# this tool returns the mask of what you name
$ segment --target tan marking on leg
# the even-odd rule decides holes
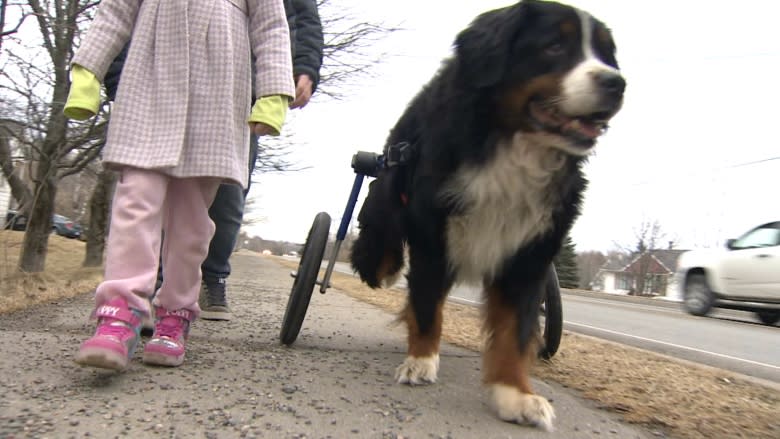
[[[396,370],[396,380],[403,384],[425,384],[435,382],[438,374],[439,360],[439,348],[443,316],[443,300],[437,304],[431,328],[427,334],[421,334],[411,305],[408,303],[399,317],[406,322],[408,333],[408,354],[405,360]]]
[[[489,384],[503,384],[515,387],[524,393],[533,394],[529,376],[529,372],[534,359],[537,348],[536,343],[532,341],[524,352],[520,352],[517,341],[517,313],[515,309],[505,304],[499,290],[490,287],[487,292],[487,301],[485,317],[485,326],[487,337],[487,344],[483,355],[484,371],[484,381]]]
[[[377,269],[377,279],[378,283],[386,288],[388,288],[394,285],[398,279],[400,274],[401,269],[393,273],[393,270],[395,259],[391,253],[386,253]]]
[[[381,261],[377,268],[376,275],[377,280],[380,285],[388,275],[392,266],[392,258],[387,252],[383,256]]]
[[[491,403],[500,419],[510,422],[534,425],[546,430],[552,430],[552,422],[555,417],[554,410],[546,398],[533,394],[530,382],[529,372],[538,348],[534,339],[524,351],[520,350],[517,341],[517,311],[503,302],[500,291],[491,287],[487,291],[487,302],[485,320],[487,335],[487,344],[483,357],[485,374],[484,379],[490,393]]]
[[[401,317],[406,323],[408,331],[408,355],[419,357],[430,356],[439,352],[439,346],[441,337],[443,317],[443,301],[440,301],[436,306],[434,314],[434,320],[431,325],[431,328],[427,334],[421,334],[419,327],[410,303],[405,306]]]

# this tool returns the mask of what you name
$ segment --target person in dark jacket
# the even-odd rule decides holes
[[[209,210],[209,215],[216,227],[215,233],[210,243],[208,254],[201,267],[202,275],[202,285],[200,297],[201,318],[208,320],[230,320],[231,314],[226,295],[226,281],[232,271],[229,260],[235,246],[243,218],[245,200],[249,187],[245,191],[236,185],[223,184],[219,188],[215,199]],[[291,109],[302,108],[306,106],[318,86],[323,55],[323,33],[316,0],[284,0],[292,45],[293,71],[296,89],[295,99],[289,104]],[[128,50],[126,46],[110,66],[105,78],[108,99],[113,102],[121,75],[121,70]],[[258,152],[258,136],[251,135],[249,167],[250,178],[254,169]],[[158,285],[164,273],[160,272]]]
[[[211,242],[208,255],[202,266],[203,280],[200,300],[201,318],[209,320],[229,320],[231,316],[226,294],[226,281],[231,271],[229,259],[235,247],[243,217],[246,192],[242,192],[237,186],[221,185],[209,213],[216,226],[216,232]],[[302,108],[307,105],[319,82],[319,73],[322,62],[323,36],[321,23],[315,0],[284,0],[291,35],[293,59],[293,70],[296,88],[296,97],[290,105],[291,109]],[[257,156],[257,137],[252,136],[250,163],[250,175],[254,168]]]

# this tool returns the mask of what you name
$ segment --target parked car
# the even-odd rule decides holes
[[[678,278],[683,300],[684,307],[690,314],[702,316],[708,314],[713,307],[755,312],[760,320],[767,325],[772,325],[780,321],[780,221],[758,226],[736,239],[728,240],[724,249],[704,250],[694,250],[683,254],[678,261]]]
[[[26,230],[27,222],[27,216],[20,214],[14,210],[8,210],[6,217],[5,222],[4,228],[12,230],[21,231]]]
[[[55,214],[52,219],[53,223],[52,228],[52,233],[69,238],[79,238],[82,233],[82,229],[81,225],[61,215]],[[26,230],[28,219],[24,214],[21,214],[14,210],[9,210],[6,215],[5,228],[18,231]]]
[[[68,218],[61,215],[55,214],[53,217],[53,232],[58,235],[63,236],[69,238],[79,238],[82,233],[82,227],[78,223],[74,222]]]

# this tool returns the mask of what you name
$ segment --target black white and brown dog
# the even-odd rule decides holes
[[[403,165],[383,168],[373,182],[359,215],[360,232],[351,252],[352,266],[370,287],[393,282],[404,266],[405,244],[408,250],[408,302],[400,317],[408,327],[408,356],[395,372],[398,383],[421,384],[437,381],[443,303],[454,282],[476,283],[484,287],[486,347],[483,353],[484,379],[500,419],[550,428],[555,414],[548,400],[532,392],[528,372],[538,348],[538,318],[547,270],[579,212],[586,182],[581,168],[610,120],[621,107],[625,85],[615,57],[615,46],[609,28],[587,12],[559,3],[527,0],[482,14],[457,36],[454,54],[409,105],[389,135],[384,154],[392,145],[409,144],[413,157]]]

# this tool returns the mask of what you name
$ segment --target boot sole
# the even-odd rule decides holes
[[[221,321],[227,321],[231,320],[232,316],[230,311],[212,311],[202,310],[199,316],[199,318],[206,320]]]
[[[127,367],[129,362],[128,358],[121,354],[103,349],[97,348],[84,348],[79,351],[74,360],[78,364],[82,366],[91,367],[114,370],[117,371],[124,371]]]
[[[168,366],[172,367],[179,366],[183,363],[184,359],[184,355],[178,356],[173,356],[155,352],[143,352],[143,362],[149,365]]]

